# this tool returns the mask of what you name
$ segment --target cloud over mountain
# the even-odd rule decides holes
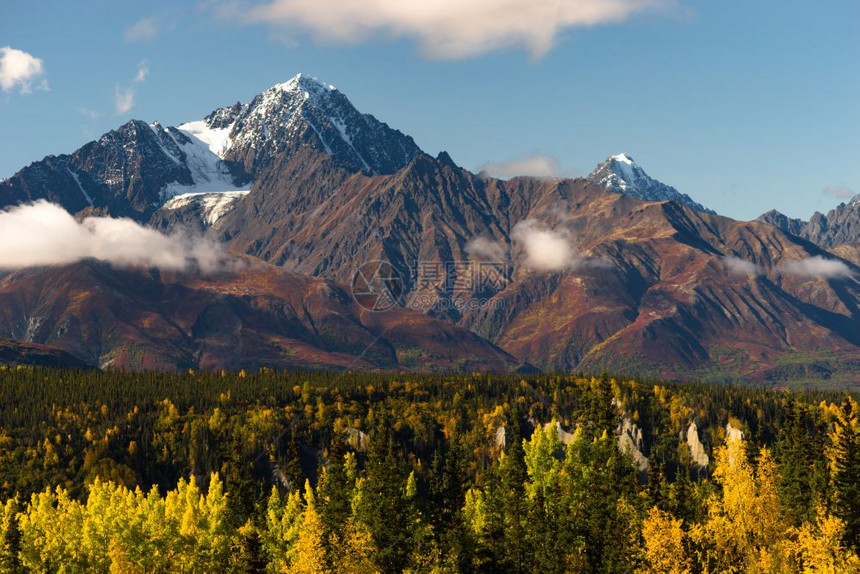
[[[780,265],[780,269],[783,273],[807,277],[838,278],[844,278],[853,276],[853,272],[844,262],[834,259],[827,259],[821,256],[814,256],[812,257],[795,260],[786,260]]]
[[[518,176],[525,176],[546,177],[558,175],[558,163],[556,159],[547,155],[539,154],[535,154],[512,159],[507,161],[497,162],[488,162],[481,166],[481,170],[492,176],[503,179],[507,179]]]
[[[572,248],[568,231],[564,227],[552,228],[535,219],[527,219],[516,224],[512,230],[511,237],[522,246],[526,254],[525,265],[538,271],[561,271],[575,266],[582,261],[582,256]]]
[[[177,271],[195,267],[205,272],[213,272],[224,268],[224,254],[218,245],[205,239],[192,237],[183,233],[165,235],[130,220],[104,217],[89,217],[80,222],[62,208],[46,201],[39,201],[33,204],[19,206],[0,213],[0,269],[15,269],[34,266],[67,264],[89,258],[99,259],[121,267],[136,266],[153,267]]]

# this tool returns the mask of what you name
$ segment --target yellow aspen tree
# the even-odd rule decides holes
[[[728,437],[725,445],[716,449],[714,478],[721,488],[721,494],[715,494],[707,501],[708,517],[706,522],[691,529],[691,539],[695,541],[698,552],[698,561],[706,565],[707,571],[724,572],[778,572],[782,560],[781,537],[785,531],[780,518],[781,514],[776,489],[776,468],[769,450],[763,448],[760,453],[757,472],[746,458],[746,444],[742,438]]]
[[[797,571],[807,574],[831,574],[854,573],[860,572],[860,557],[843,543],[845,525],[840,519],[828,513],[823,506],[818,506],[815,523],[806,523],[795,531],[797,541],[794,549]]]
[[[328,567],[325,554],[324,533],[323,525],[318,512],[315,507],[314,493],[310,483],[306,481],[305,488],[305,497],[306,505],[296,546],[296,556],[288,571],[297,574],[323,574],[331,571]]]
[[[640,572],[644,574],[647,572],[657,574],[690,574],[692,563],[684,544],[685,533],[682,527],[683,520],[674,518],[670,513],[662,511],[654,506],[649,512],[643,524],[642,534],[644,539],[644,545],[645,557],[648,567]]]

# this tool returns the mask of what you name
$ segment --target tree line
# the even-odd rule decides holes
[[[765,389],[563,375],[300,373],[262,370],[254,373],[131,373],[0,368],[0,572],[845,572],[860,571],[860,410],[854,397],[828,392],[790,393]],[[691,425],[708,459],[706,465],[688,441]],[[621,427],[634,428],[641,440],[620,442]],[[647,465],[634,464],[634,448],[647,458]]]

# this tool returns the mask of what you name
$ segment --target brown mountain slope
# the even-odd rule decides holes
[[[673,378],[716,375],[761,380],[828,377],[835,374],[860,383],[860,286],[857,266],[836,260],[848,273],[826,277],[821,274],[800,275],[801,262],[815,262],[817,257],[832,259],[832,255],[773,226],[759,223],[746,223],[695,211],[674,203],[643,203],[619,196],[611,196],[588,186],[560,186],[559,190],[570,208],[564,225],[574,230],[578,248],[591,259],[576,268],[548,276],[520,266],[508,288],[495,296],[502,301],[494,311],[475,311],[461,322],[520,357],[542,357],[541,366],[592,371],[602,369],[649,372]]]
[[[347,282],[362,262],[380,258],[397,266],[412,291],[406,300],[434,315],[450,319],[499,344],[515,356],[548,369],[645,371],[673,378],[705,376],[767,380],[837,376],[858,378],[860,353],[858,268],[848,261],[836,261],[850,271],[847,275],[828,277],[787,272],[792,263],[817,258],[833,259],[833,254],[767,224],[740,222],[716,215],[698,212],[673,202],[644,202],[607,191],[585,180],[496,179],[472,174],[455,166],[445,154],[436,159],[420,154],[398,173],[375,177],[342,171],[310,148],[304,157],[277,164],[218,229],[235,248],[294,270]],[[413,281],[420,264],[477,261],[467,245],[478,236],[496,243],[501,256],[515,271],[504,289],[454,295],[444,288],[433,291],[437,304],[423,305],[422,286]],[[522,243],[516,239],[515,226],[526,219],[559,232],[586,262],[555,272],[529,270]],[[478,310],[451,310],[445,298],[489,297],[490,305]]]
[[[0,336],[52,345],[99,366],[130,369],[239,368],[275,367],[294,368],[449,370],[510,370],[521,366],[515,359],[469,331],[403,308],[377,315],[363,310],[342,287],[322,279],[300,276],[263,263],[251,264],[241,271],[211,277],[160,274],[155,271],[119,270],[93,260],[60,268],[28,269],[0,278]]]

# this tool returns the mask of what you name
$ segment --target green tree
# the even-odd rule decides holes
[[[413,540],[413,530],[404,489],[406,478],[404,467],[395,449],[394,439],[388,417],[380,417],[378,424],[370,439],[370,450],[367,461],[364,478],[360,483],[355,510],[356,519],[368,527],[373,543],[374,549],[373,559],[382,572],[400,573],[408,566]]]
[[[834,493],[834,515],[844,523],[844,542],[856,550],[860,549],[860,411],[856,402],[850,397],[846,397],[837,411],[831,438],[832,444],[830,453],[832,478]]]

